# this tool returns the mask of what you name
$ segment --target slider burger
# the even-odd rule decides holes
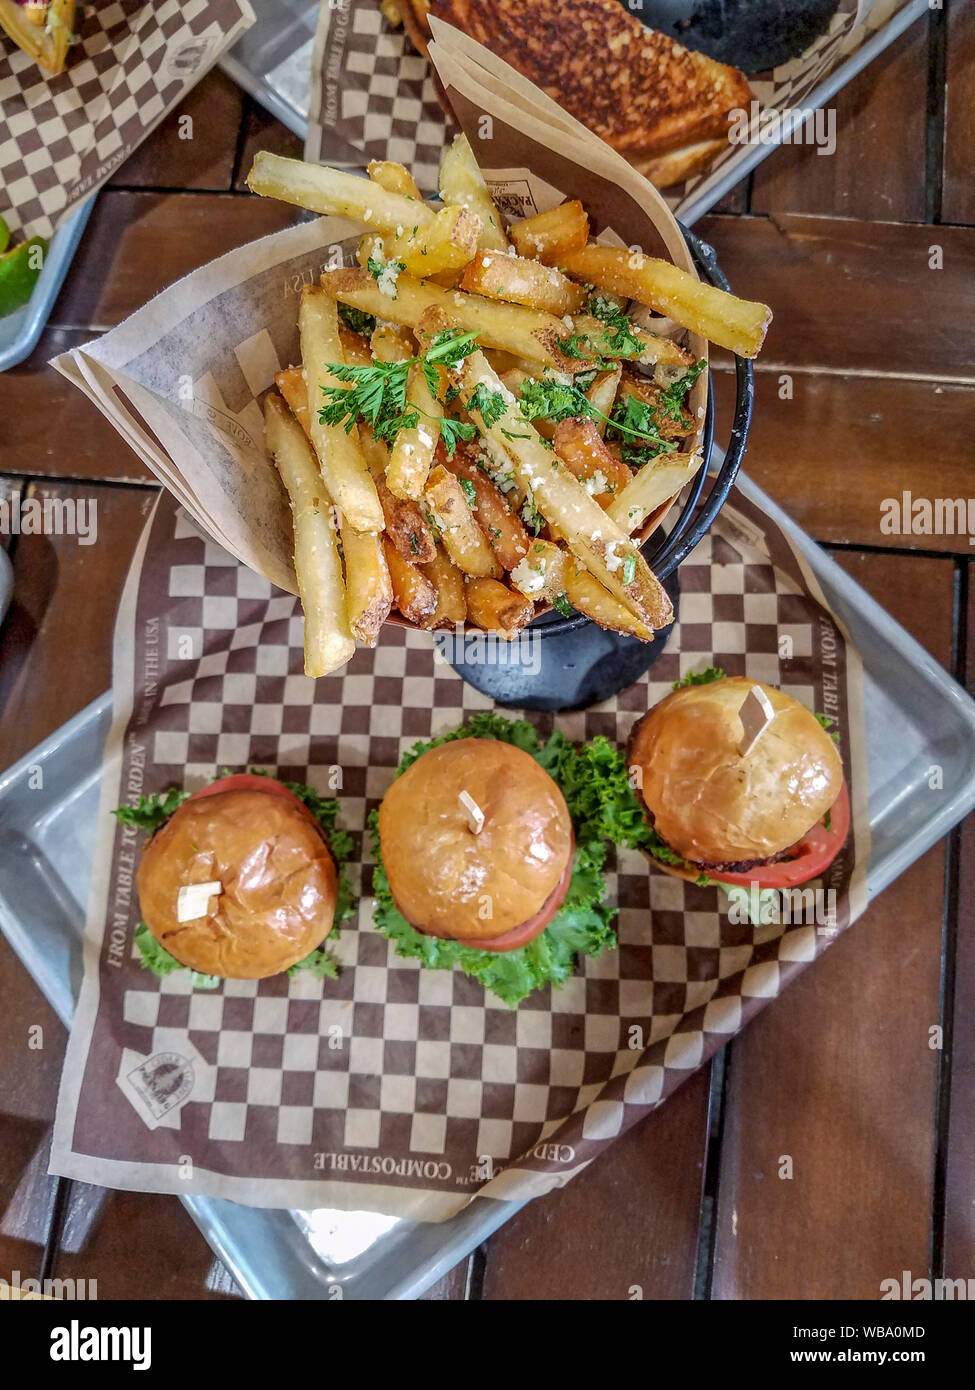
[[[785,890],[822,876],[844,846],[850,827],[850,804],[841,761],[833,740],[818,717],[777,688],[715,672],[713,678],[676,689],[637,722],[630,737],[627,756],[631,782],[642,802],[651,832],[643,846],[663,871],[694,881]]]
[[[349,836],[333,827],[338,804],[320,799],[312,788],[283,783],[258,773],[224,776],[189,796],[178,791],[141,799],[137,807],[123,807],[115,813],[124,823],[151,831],[135,876],[142,919],[135,941],[144,965],[161,976],[185,967],[193,972],[195,984],[214,988],[221,978],[258,979],[307,967],[320,976],[337,974],[335,962],[323,944],[335,924],[350,913],[349,894],[337,861],[348,853]]]
[[[374,925],[404,954],[436,969],[458,966],[512,1006],[536,989],[565,982],[579,953],[595,955],[616,943],[610,924],[613,912],[601,902],[605,886],[599,873],[609,833],[599,821],[602,791],[598,758],[618,759],[620,780],[626,785],[623,763],[603,739],[577,750],[558,732],[543,744],[530,724],[485,712],[447,737],[418,745],[404,757],[399,774],[371,819],[376,853]]]

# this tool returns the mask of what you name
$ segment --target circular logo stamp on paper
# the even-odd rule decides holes
[[[151,1056],[127,1074],[126,1080],[155,1120],[159,1120],[186,1100],[191,1093],[195,1077],[192,1063],[186,1057],[174,1052],[163,1052]]]

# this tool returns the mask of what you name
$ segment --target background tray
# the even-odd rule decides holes
[[[301,139],[306,137],[311,84],[310,65],[318,6],[313,0],[251,0],[257,21],[218,64],[226,73]],[[871,35],[812,92],[799,108],[803,113],[821,108],[921,15],[929,13],[929,0],[912,0],[893,15],[888,22]],[[799,117],[783,117],[776,141],[752,146],[745,158],[679,213],[682,222],[689,227],[713,207],[801,124]]]
[[[0,318],[0,372],[16,365],[32,352],[48,319],[89,217],[97,194],[77,207],[51,238],[43,268],[28,304],[13,314]]]
[[[847,626],[864,659],[872,849],[868,872],[868,892],[874,897],[975,806],[975,704],[928,654],[753,484],[739,476],[740,490],[764,508],[793,538],[816,575],[833,610]],[[81,940],[97,810],[101,752],[111,715],[111,697],[105,694],[0,777],[0,928],[63,1021],[69,1023],[81,976]],[[365,1213],[267,1211],[204,1198],[187,1198],[184,1204],[245,1293],[254,1298],[325,1298],[335,1283],[347,1299],[416,1298],[513,1214],[518,1204],[476,1200],[453,1220],[439,1224],[413,1223]],[[945,787],[935,799],[928,788],[928,769],[934,760],[944,768]]]

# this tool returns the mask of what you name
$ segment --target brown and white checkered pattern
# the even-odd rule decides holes
[[[246,0],[163,0],[148,5],[142,0],[111,0],[78,7],[78,42],[71,50],[66,71],[52,79],[4,35],[0,33],[0,211],[13,231],[47,237],[73,205],[101,186],[254,18]]]
[[[582,1163],[668,1094],[749,1019],[823,944],[814,926],[755,928],[731,923],[716,892],[650,872],[642,856],[626,852],[608,863],[608,901],[619,905],[619,949],[586,961],[561,990],[537,992],[513,1011],[458,971],[434,971],[402,958],[371,926],[365,819],[387,789],[402,753],[415,742],[450,729],[490,703],[435,657],[429,635],[387,627],[376,650],[360,650],[345,669],[316,683],[303,676],[300,606],[199,534],[165,493],[155,513],[140,585],[135,634],[165,615],[157,632],[161,664],[155,701],[129,727],[148,751],[145,790],[196,784],[229,767],[261,766],[329,793],[339,768],[340,823],[354,833],[353,885],[364,893],[358,913],[336,939],[341,977],[225,981],[213,993],[194,990],[186,972],[158,981],[133,959],[124,972],[102,968],[97,1042],[101,1063],[86,1068],[79,1110],[123,1107],[116,1123],[99,1124],[103,1157],[168,1163],[191,1151],[198,1166],[237,1177],[308,1178],[312,1152],[447,1159],[455,1176],[490,1157],[502,1168],[556,1170],[565,1151]],[[825,616],[792,563],[773,563],[761,547],[771,523],[736,494],[714,529],[681,570],[680,622],[649,676],[604,705],[555,717],[555,725],[576,741],[602,734],[623,744],[634,720],[687,671],[716,662],[728,672],[781,684],[813,708],[821,696],[817,633]],[[188,1101],[174,1121],[127,1144],[132,1122],[104,1048],[149,1055],[166,1049],[183,1032],[213,1070],[213,1096]],[[456,1191],[456,1180],[411,1175],[383,1179],[397,1185]],[[793,659],[779,662],[778,638],[793,636]],[[553,719],[531,715],[546,732]]]
[[[442,151],[457,129],[438,99],[429,63],[415,50],[402,28],[393,27],[373,0],[345,0],[338,10],[322,5],[319,16],[320,32],[316,52],[321,54],[319,70],[312,73],[312,96],[306,157],[341,165],[362,165],[371,160],[394,160],[407,166],[422,190],[436,189]]]

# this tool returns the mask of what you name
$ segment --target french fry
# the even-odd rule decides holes
[[[651,382],[628,370],[624,370],[620,384],[619,399],[633,398],[651,408],[657,431],[665,439],[677,439],[686,437],[695,431],[695,423],[686,407],[681,408],[679,417],[675,417],[670,411],[660,411],[659,406],[662,388]]]
[[[364,225],[381,234],[396,234],[398,228],[433,224],[437,212],[423,201],[387,189],[373,179],[261,151],[256,155],[246,180],[251,191],[317,212],[341,217]]]
[[[391,611],[392,591],[382,546],[375,532],[357,532],[343,516],[341,530],[344,560],[347,608],[352,635],[359,641],[374,647],[380,629]],[[275,383],[311,444],[311,424],[306,388],[301,368],[290,368],[276,374]]]
[[[299,316],[302,362],[311,414],[311,436],[329,495],[351,525],[358,531],[382,531],[383,515],[374,483],[363,458],[355,428],[348,434],[342,425],[324,425],[314,404],[326,401],[322,386],[345,386],[328,372],[325,364],[343,362],[335,302],[317,287],[306,286],[302,293]]]
[[[557,422],[552,439],[555,451],[570,470],[603,507],[607,507],[617,493],[629,485],[633,477],[631,470],[607,448],[592,419],[587,417],[575,417]]]
[[[469,578],[466,584],[466,593],[468,618],[476,627],[510,641],[524,628],[534,615],[534,601],[494,578]]]
[[[471,209],[460,205],[441,208],[432,223],[399,225],[395,233],[386,235],[381,239],[384,260],[399,262],[407,272],[419,278],[460,271],[476,253],[481,230],[480,219]]]
[[[429,472],[440,436],[439,422],[443,416],[443,407],[431,391],[421,368],[414,365],[408,376],[406,396],[408,405],[419,413],[416,426],[405,426],[399,430],[390,450],[385,476],[386,487],[394,497],[414,501],[420,498]],[[405,331],[396,325],[382,324],[373,333],[371,343],[373,353],[377,360],[388,363],[406,360],[416,355],[415,342]]]
[[[627,359],[630,363],[653,367],[656,381],[661,385],[670,385],[691,367],[695,360],[692,354],[671,339],[634,326],[631,331],[641,344],[640,352]],[[596,317],[581,313],[573,318],[573,332],[582,336],[590,346],[594,357],[604,352],[606,348],[607,326]]]
[[[435,587],[437,594],[437,607],[422,623],[425,628],[453,627],[466,621],[467,615],[467,603],[463,573],[453,564],[443,547],[438,545],[434,559],[419,566],[423,573]]]
[[[574,313],[582,309],[587,294],[582,286],[570,281],[555,268],[543,265],[539,262],[492,251],[478,251],[466,267],[459,283],[462,290],[491,298],[524,305],[560,316]]]
[[[574,609],[588,617],[604,628],[633,636],[644,642],[652,642],[653,630],[612,595],[589,573],[573,561],[566,580],[565,593],[566,600]]]
[[[520,256],[536,259],[548,265],[559,266],[564,263],[564,256],[585,247],[589,234],[589,220],[579,200],[570,200],[556,207],[511,225],[507,232]]]
[[[381,629],[390,613],[393,601],[393,591],[381,536],[374,532],[358,532],[346,522],[342,527],[342,545],[345,568],[347,610],[351,631],[357,640],[370,647],[375,646]]]
[[[557,344],[569,332],[561,319],[540,311],[447,289],[402,273],[398,277],[396,299],[383,295],[372,277],[360,268],[346,267],[323,272],[320,286],[333,298],[383,319],[414,327],[429,307],[440,308],[455,326],[478,334],[480,345],[509,352],[530,362],[574,373],[593,368],[595,362],[565,356]]]
[[[422,200],[422,195],[413,177],[402,164],[391,161],[371,161],[366,168],[370,179],[388,191],[418,200]]]
[[[372,357],[369,346],[369,341],[364,334],[353,331],[340,322],[339,329],[339,337],[342,349],[343,359],[346,364],[356,366],[369,366],[372,362]]]
[[[442,465],[437,465],[431,472],[424,490],[424,498],[440,531],[444,546],[450,558],[465,574],[481,577],[497,577],[502,571],[486,537],[474,518],[467,495],[459,480]]]
[[[671,454],[652,460],[631,477],[630,482],[613,497],[608,506],[607,513],[629,535],[640,529],[648,517],[661,505],[677,494],[700,469],[703,459],[700,453]]]
[[[585,394],[591,405],[604,417],[609,417],[612,412],[622,374],[622,366],[618,366],[598,373]],[[600,437],[605,434],[608,419],[600,418],[594,422]]]
[[[348,619],[342,571],[332,519],[333,512],[315,455],[301,427],[281,398],[272,392],[267,396],[264,408],[267,446],[290,497],[294,527],[295,567],[304,615],[304,673],[311,677],[324,676],[345,664],[354,653],[355,645]]]
[[[442,157],[439,180],[441,196],[445,204],[464,206],[476,214],[482,225],[478,244],[482,249],[506,252],[509,243],[498,211],[492,199],[466,136],[460,133]]]
[[[445,465],[450,471],[473,487],[475,498],[473,505],[478,522],[488,539],[489,544],[505,570],[512,570],[527,554],[531,538],[520,518],[510,507],[505,496],[473,459],[480,451],[479,446],[461,445]]]
[[[565,593],[569,573],[575,569],[575,562],[566,550],[552,542],[534,538],[530,543],[526,556],[509,574],[510,582],[523,594],[534,601],[552,603]]]
[[[676,322],[740,356],[755,357],[760,350],[772,315],[768,306],[739,298],[704,282],[669,262],[627,250],[596,245],[589,245],[563,257],[561,264],[567,273],[581,280],[636,300],[672,318]]]
[[[404,618],[418,626],[422,626],[437,610],[438,594],[436,587],[419,567],[404,559],[388,537],[383,535],[382,540],[392,588],[394,605]]]
[[[479,351],[473,351],[450,374],[459,387],[465,406],[478,386],[505,396],[505,410],[495,422],[485,428],[485,436],[511,463],[514,475],[530,503],[564,538],[571,551],[619,601],[654,629],[666,626],[674,617],[671,601],[628,536],[600,507],[518,411],[515,401]],[[421,330],[441,332],[445,317],[433,309],[420,324]]]
[[[433,559],[436,552],[436,539],[420,509],[414,501],[396,497],[387,486],[384,475],[390,466],[390,454],[386,443],[375,438],[368,426],[363,425],[360,430],[360,441],[366,461],[375,483],[383,511],[387,535],[404,560],[412,564],[419,564]]]

